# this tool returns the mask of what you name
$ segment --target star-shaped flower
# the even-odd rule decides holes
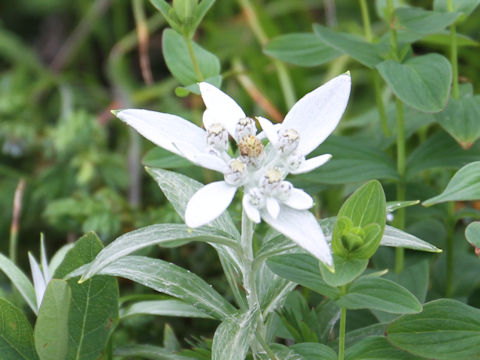
[[[351,80],[349,74],[342,74],[301,98],[287,114],[282,124],[274,125],[266,118],[256,117],[264,131],[257,135],[255,120],[247,116],[232,98],[208,83],[199,84],[206,109],[203,115],[203,123],[205,130],[178,116],[139,109],[130,109],[117,112],[117,116],[155,144],[183,157],[200,166],[224,173],[224,180],[205,185],[191,198],[186,208],[185,221],[188,226],[197,227],[207,224],[223,213],[231,202],[238,188],[243,187],[244,193],[242,203],[247,216],[257,224],[262,218],[274,228],[285,235],[326,264],[332,265],[331,253],[317,220],[308,210],[313,204],[312,198],[302,190],[294,188],[292,184],[285,180],[288,174],[304,173],[319,167],[330,159],[331,155],[327,154],[307,159],[306,156],[325,140],[337,125],[346,107],[350,92]],[[228,139],[229,135],[237,142],[238,154],[232,158],[228,151]],[[269,143],[262,141],[266,137]]]

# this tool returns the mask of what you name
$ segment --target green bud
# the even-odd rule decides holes
[[[176,15],[180,22],[185,23],[189,22],[193,17],[198,4],[198,0],[173,0],[173,8]]]
[[[359,227],[354,227],[341,234],[341,239],[342,243],[346,250],[350,251],[349,252],[353,251],[361,246],[364,242],[365,233],[363,229]]]

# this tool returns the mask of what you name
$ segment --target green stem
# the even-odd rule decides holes
[[[261,46],[265,46],[269,39],[266,33],[262,27],[261,23],[255,9],[250,0],[238,0],[241,7],[245,14],[248,24]],[[292,80],[286,67],[283,63],[275,59],[272,61],[275,67],[282,91],[286,105],[289,109],[295,104],[296,98]]]
[[[269,359],[274,360],[279,360],[278,358],[269,346],[263,337],[263,336],[257,329],[256,333],[256,337],[260,344],[267,354]]]
[[[376,70],[372,70],[372,75],[374,86],[376,103],[381,124],[382,132],[385,137],[390,137],[390,132],[388,126],[388,122],[384,103],[382,97],[380,81],[380,76]],[[366,0],[360,0],[360,4],[365,37],[368,42],[373,42],[373,38],[367,3],[366,4]]]
[[[12,217],[10,232],[9,247],[9,254],[10,260],[15,264],[17,260],[18,234],[19,227],[20,221],[20,217],[22,206],[22,199],[25,186],[25,179],[20,179],[14,194]]]
[[[456,25],[454,22],[450,27],[450,59],[452,67],[452,98],[459,98],[458,70],[458,55],[457,50],[456,29]],[[447,0],[447,8],[449,12],[453,12],[453,0]]]
[[[193,43],[191,39],[185,36],[184,38],[187,43],[188,50],[194,69],[196,75],[199,82],[203,81],[204,79],[195,55],[193,47]]]
[[[341,307],[340,321],[339,332],[339,341],[338,356],[338,360],[344,360],[345,349],[346,327],[346,322],[347,310],[345,307]],[[340,288],[341,295],[345,295],[347,287],[345,285]]]
[[[406,162],[405,145],[405,132],[404,119],[403,104],[400,99],[396,98],[396,116],[397,138],[397,171],[400,177],[399,181],[396,188],[397,194],[397,201],[404,201],[406,198],[405,175]],[[404,248],[396,248],[395,261],[395,272],[400,273],[404,267]],[[405,227],[405,209],[401,208],[397,212],[395,219],[395,223],[396,227],[403,230]]]
[[[454,202],[450,202],[446,204],[448,213],[447,218],[447,231],[446,258],[446,278],[445,295],[447,298],[453,296],[453,282],[454,260],[454,229],[455,225],[454,212]]]

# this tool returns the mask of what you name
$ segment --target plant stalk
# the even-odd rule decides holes
[[[18,236],[20,218],[22,206],[22,199],[25,186],[25,179],[20,179],[16,188],[14,195],[12,220],[10,229],[9,250],[9,257],[12,262],[16,264],[17,258]]]
[[[347,310],[345,307],[341,307],[340,319],[339,334],[338,360],[344,360],[345,349],[346,329],[346,322]],[[345,295],[347,290],[347,285],[344,285],[340,287],[340,291],[342,295]]]
[[[456,29],[456,25],[454,22],[450,27],[450,58],[452,69],[452,97],[456,99],[459,97],[458,69],[458,55],[457,50]],[[453,12],[453,0],[447,0],[447,8],[448,12]]]
[[[406,167],[405,138],[404,113],[402,101],[396,97],[396,116],[397,138],[397,171],[400,177],[400,179],[396,187],[397,197],[397,201],[406,201],[406,195],[405,172]],[[404,267],[404,248],[396,248],[395,261],[395,272],[398,273],[402,272]],[[395,218],[395,223],[396,227],[403,230],[405,227],[405,208],[402,208],[397,211]]]

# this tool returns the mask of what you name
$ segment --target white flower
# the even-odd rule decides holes
[[[188,121],[174,115],[136,109],[118,111],[117,116],[155,144],[186,158],[195,164],[224,173],[224,180],[205,185],[191,198],[186,208],[185,219],[187,225],[193,227],[205,225],[223,213],[231,202],[238,188],[243,186],[244,194],[242,203],[247,216],[258,224],[262,218],[274,228],[288,237],[328,265],[332,265],[332,256],[316,218],[307,210],[313,206],[313,199],[302,190],[294,188],[292,184],[285,180],[288,174],[304,173],[319,167],[330,159],[331,155],[327,154],[307,159],[305,157],[327,138],[337,125],[346,107],[350,91],[351,80],[349,74],[342,74],[301,98],[287,114],[282,124],[274,125],[265,118],[256,117],[264,131],[258,135],[254,120],[246,116],[236,102],[223,92],[208,83],[199,83],[201,94],[206,106],[203,116],[204,130]],[[237,142],[238,156],[232,158],[228,152],[228,134]],[[270,143],[261,142],[266,137]]]

